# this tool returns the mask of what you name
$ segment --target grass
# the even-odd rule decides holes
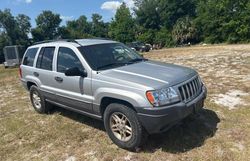
[[[5,69],[0,66],[0,160],[65,160],[71,157],[77,160],[101,160],[105,161],[114,160],[165,160],[250,160],[250,96],[241,97],[247,104],[238,106],[235,110],[230,110],[226,107],[221,105],[215,104],[213,100],[215,96],[221,93],[225,94],[228,90],[240,90],[246,93],[250,93],[250,75],[249,71],[250,67],[250,45],[221,45],[219,46],[213,46],[165,49],[144,54],[146,58],[188,66],[194,68],[199,72],[207,86],[209,91],[208,97],[205,103],[205,108],[198,117],[191,117],[186,119],[182,122],[165,133],[150,136],[148,140],[138,153],[132,153],[125,150],[121,149],[114,145],[105,132],[103,123],[76,113],[57,108],[48,115],[42,115],[38,114],[33,110],[29,100],[28,93],[21,85],[18,78],[18,69]]]

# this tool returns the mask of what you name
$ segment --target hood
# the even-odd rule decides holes
[[[116,81],[121,79],[121,83],[125,83],[128,82],[128,86],[131,83],[141,85],[155,89],[159,89],[166,86],[172,86],[180,83],[192,77],[198,73],[193,69],[177,65],[159,62],[153,61],[146,61],[144,62],[140,62],[133,64],[112,69],[103,71],[100,74],[106,77],[110,77],[110,81],[114,77]]]

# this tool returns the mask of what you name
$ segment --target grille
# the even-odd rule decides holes
[[[201,84],[200,80],[197,75],[195,78],[194,78],[188,82],[182,85],[178,88],[181,96],[182,101],[187,102],[191,100],[196,97],[196,96],[200,94],[201,90]]]

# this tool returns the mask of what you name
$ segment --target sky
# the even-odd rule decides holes
[[[108,23],[114,15],[117,9],[124,1],[131,10],[134,6],[134,4],[133,0],[0,0],[0,10],[2,10],[7,9],[5,8],[11,9],[11,13],[15,16],[19,14],[24,14],[30,17],[31,21],[32,27],[36,27],[35,18],[44,10],[50,10],[55,13],[57,13],[61,15],[62,23],[62,25],[64,25],[66,21],[71,20],[77,19],[79,16],[83,15],[87,16],[88,20],[90,21],[91,20],[91,16],[93,13],[97,13],[103,16],[103,20]]]

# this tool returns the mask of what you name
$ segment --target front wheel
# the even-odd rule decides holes
[[[135,111],[128,107],[124,105],[116,103],[113,103],[108,106],[105,111],[104,116],[104,122],[105,128],[111,140],[117,145],[122,148],[130,150],[134,150],[140,146],[142,145],[146,138],[147,134],[147,133],[142,126],[138,119]]]

